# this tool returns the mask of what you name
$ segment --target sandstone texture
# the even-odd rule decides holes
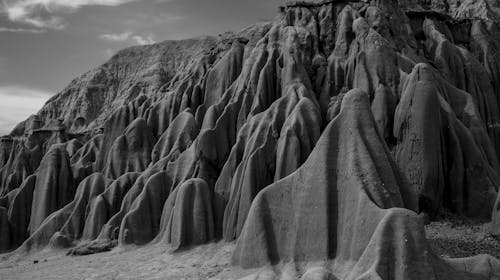
[[[0,138],[0,254],[29,254],[45,248],[65,249],[69,255],[88,255],[120,247],[159,244],[170,246],[170,253],[185,252],[211,242],[232,243],[231,265],[254,270],[243,279],[308,279],[500,279],[500,260],[486,254],[457,259],[439,257],[426,239],[423,223],[445,212],[459,217],[491,221],[490,236],[500,237],[500,3],[494,0],[399,0],[290,2],[279,9],[276,20],[253,25],[236,33],[133,47],[120,51],[106,63],[72,81],[69,86],[49,100],[39,112],[18,125],[11,134]]]

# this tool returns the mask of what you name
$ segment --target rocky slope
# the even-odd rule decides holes
[[[495,279],[500,276],[500,260],[484,255],[462,259],[442,259],[432,252],[423,230],[424,216],[432,218],[444,210],[460,216],[492,220],[491,235],[500,235],[500,201],[497,197],[500,183],[500,6],[496,1],[420,0],[294,2],[280,8],[275,21],[258,24],[237,33],[124,49],[102,66],[73,81],[65,90],[48,101],[38,113],[19,125],[0,144],[0,252],[28,253],[47,247],[68,249],[69,255],[89,254],[124,245],[167,244],[176,251],[218,240],[234,243],[233,264],[246,268],[264,267],[246,279]]]

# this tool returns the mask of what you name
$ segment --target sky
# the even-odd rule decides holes
[[[72,80],[85,72],[102,64],[117,51],[129,46],[149,44],[166,40],[175,40],[207,35],[215,35],[228,31],[237,31],[247,26],[260,21],[271,20],[275,17],[279,6],[283,4],[285,0],[87,0],[0,0],[0,135],[8,133],[15,125],[40,109],[48,98],[60,91]]]

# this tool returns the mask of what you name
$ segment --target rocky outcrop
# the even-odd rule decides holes
[[[103,139],[102,134],[96,136],[92,138],[84,145],[74,153],[71,157],[71,165],[73,172],[74,177],[77,181],[81,181],[98,169],[96,165],[99,153],[100,152]]]
[[[152,159],[152,163],[156,163],[162,159],[168,158],[169,160],[174,161],[178,158],[180,154],[186,150],[193,142],[199,132],[199,127],[191,111],[188,109],[178,115],[160,137],[153,149],[151,157]]]
[[[99,173],[95,173],[85,179],[80,184],[76,190],[73,200],[60,209],[54,212],[47,217],[40,226],[33,231],[28,238],[22,245],[19,250],[28,251],[39,248],[42,248],[50,244],[53,247],[65,248],[73,245],[73,241],[77,240],[81,238],[85,219],[87,214],[87,207],[94,198],[103,191],[109,182],[105,179],[103,175]]]
[[[75,193],[75,185],[68,155],[64,146],[57,145],[52,147],[44,157],[36,174],[36,181],[33,194],[33,200],[31,210],[29,229],[31,233],[35,232],[47,217],[55,211],[63,207],[68,203],[72,201]]]
[[[228,159],[231,165],[226,165],[222,172],[216,187],[216,192],[222,195],[228,193],[224,216],[223,229],[224,238],[230,241],[238,236],[245,221],[251,203],[258,192],[263,188],[298,167],[307,156],[312,142],[314,144],[319,134],[319,127],[321,120],[319,109],[310,99],[309,93],[306,89],[296,86],[286,91],[284,96],[278,100],[264,113],[256,116],[247,122],[248,128],[242,127],[240,137]],[[284,147],[282,142],[287,141],[288,133],[291,128],[289,124],[284,128],[285,121],[292,123],[297,117],[312,121],[306,125],[317,132],[300,139],[296,145]],[[304,151],[305,155],[294,162],[291,158],[301,151]],[[282,137],[271,135],[280,131]],[[282,151],[289,148],[295,148],[295,150]]]
[[[268,279],[290,277],[305,279],[313,276],[334,278],[332,270],[339,279],[358,279],[363,276],[383,279],[481,279],[481,275],[474,277],[466,271],[452,269],[442,260],[431,253],[424,236],[422,222],[413,211],[401,209],[403,201],[398,189],[405,184],[398,179],[397,171],[382,137],[377,131],[366,93],[357,89],[351,91],[344,97],[340,114],[328,125],[308,160],[292,175],[267,187],[255,198],[246,223],[233,255],[234,262],[245,267],[254,267],[269,264],[282,266],[282,275],[276,275]],[[306,270],[292,263],[316,260],[315,268]],[[392,265],[396,258],[399,265]]]
[[[10,138],[4,139],[0,145],[4,146],[5,155],[7,159],[4,163],[0,170],[0,176],[2,187],[0,188],[2,196],[19,187],[24,180],[35,171],[39,164],[43,153],[37,146],[32,150],[26,147],[22,141],[16,141]]]
[[[96,197],[89,205],[89,212],[85,220],[85,224],[82,236],[82,240],[92,240],[96,238],[107,221],[119,211],[123,199],[125,195],[135,183],[140,174],[138,173],[126,173],[115,180],[112,184],[108,186],[104,192]]]
[[[11,248],[12,244],[11,238],[12,239],[9,221],[8,218],[7,209],[4,207],[0,207],[0,224],[1,228],[0,233],[0,252],[5,252],[7,251]]]
[[[403,206],[403,202],[399,189],[403,183],[398,180],[397,170],[385,144],[376,129],[366,93],[360,90],[353,90],[344,97],[340,114],[328,125],[308,160],[290,176],[271,185],[258,194],[254,201],[234,253],[234,261],[246,267],[259,266],[267,263],[274,264],[282,262],[332,259],[330,258],[360,257],[364,249],[356,237],[358,232],[360,240],[369,240],[369,237],[363,237],[372,222],[374,229],[377,224],[377,217],[351,215],[376,215],[376,208],[383,209]],[[373,211],[369,211],[363,207],[372,207]],[[341,261],[350,262],[349,258]]]
[[[170,178],[166,172],[158,172],[150,178],[124,218],[120,227],[119,240],[122,244],[132,244],[142,245],[152,240],[159,232],[163,206],[167,198],[171,192],[169,186],[171,186]]]
[[[160,241],[172,244],[173,250],[183,249],[189,246],[207,243],[215,238],[215,231],[210,190],[206,182],[200,179],[193,179],[187,181],[174,190],[165,204],[161,218],[160,231],[158,237]]]
[[[395,134],[398,139],[398,145],[396,149],[396,160],[406,174],[412,186],[409,190],[402,190],[405,198],[405,206],[416,211],[423,211],[434,214],[443,205],[456,212],[464,215],[489,218],[492,213],[488,209],[492,209],[500,181],[497,173],[498,163],[494,155],[491,161],[487,160],[496,151],[486,139],[486,133],[484,125],[478,123],[480,118],[473,104],[466,105],[473,100],[470,95],[449,85],[443,85],[431,68],[426,65],[418,64],[407,79],[401,101],[398,106],[395,116]]]
[[[19,189],[12,201],[9,204],[9,209],[8,213],[10,226],[12,235],[11,246],[16,247],[22,244],[22,242],[28,238],[30,234],[28,227],[30,222],[31,212],[33,197],[33,193],[35,188],[36,180],[36,175],[32,175],[27,178],[19,188]]]
[[[143,47],[137,46],[120,51],[107,62],[99,67],[86,73],[75,80],[61,92],[49,100],[38,113],[42,126],[46,125],[54,119],[62,119],[65,126],[73,132],[79,132],[101,127],[105,121],[115,109],[133,100],[140,94],[152,95],[164,85],[169,82],[188,64],[190,60],[217,47],[217,41],[211,37],[192,39],[181,41],[168,41]]]
[[[236,265],[265,268],[247,279],[496,279],[500,262],[488,256],[444,260],[434,254],[425,238],[422,219],[447,211],[459,216],[492,220],[492,234],[500,235],[500,163],[500,77],[498,5],[490,0],[470,1],[377,0],[294,2],[280,8],[276,20],[251,26],[238,33],[124,49],[100,67],[75,80],[62,92],[50,100],[37,115],[18,125],[10,135],[0,140],[0,252],[27,252],[49,246],[69,249],[72,255],[90,254],[126,245],[165,244],[175,252],[216,240],[237,243],[232,257]]]
[[[66,219],[65,223],[58,232],[53,235],[51,241],[52,245],[58,247],[67,247],[71,246],[73,242],[82,238],[86,220],[87,220],[89,212],[87,210],[97,197],[105,191],[112,181],[107,179],[100,173],[94,173],[81,182],[78,188],[74,198],[71,215]]]
[[[144,171],[151,161],[151,152],[156,141],[147,126],[147,122],[143,118],[138,118],[129,125],[123,134],[116,139],[110,149],[104,171],[105,175],[110,178],[117,178],[122,174],[130,172],[139,172]]]

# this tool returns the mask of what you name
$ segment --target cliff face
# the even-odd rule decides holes
[[[375,0],[370,2],[352,1],[292,2],[281,8],[274,22],[254,25],[238,33],[124,49],[100,67],[73,81],[65,90],[48,101],[39,113],[21,124],[0,142],[0,252],[25,252],[50,246],[69,249],[71,254],[87,254],[127,244],[168,243],[176,250],[220,239],[236,243],[233,262],[244,267],[275,267],[249,279],[497,279],[500,262],[488,256],[446,261],[432,254],[423,232],[422,212],[432,217],[444,209],[466,217],[492,219],[492,234],[500,235],[498,188],[500,184],[500,34],[498,2],[474,1]]]
[[[145,46],[135,46],[120,51],[108,61],[99,67],[90,71],[75,79],[61,92],[50,99],[35,116],[42,127],[50,127],[56,120],[61,120],[65,127],[67,132],[74,133],[90,132],[103,127],[104,123],[116,109],[131,102],[140,95],[154,97],[172,87],[176,80],[184,73],[189,71],[190,64],[202,57],[211,65],[221,58],[231,45],[232,40],[237,38],[238,34],[223,34],[218,37],[207,37],[177,41],[166,41],[156,44]],[[20,136],[30,131],[30,124],[34,117],[31,118],[17,126],[11,134],[15,136]],[[256,26],[250,29],[242,31],[241,35],[251,38],[260,32],[262,27]]]
[[[485,20],[496,21],[500,19],[500,5],[498,1],[490,0],[481,0],[477,1],[473,0],[437,0],[433,1],[411,0],[403,0],[398,2],[407,10],[430,10],[448,15],[456,19],[481,19]]]

